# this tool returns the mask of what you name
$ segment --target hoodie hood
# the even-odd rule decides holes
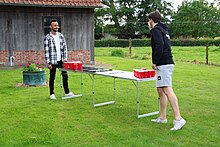
[[[168,28],[166,24],[159,22],[157,25],[161,27],[166,31],[168,31]]]

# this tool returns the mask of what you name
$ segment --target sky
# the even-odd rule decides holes
[[[183,0],[168,0],[166,1],[173,2],[174,6],[174,9],[178,10],[177,9],[179,4],[180,6]],[[206,0],[209,2],[213,2],[215,0]]]

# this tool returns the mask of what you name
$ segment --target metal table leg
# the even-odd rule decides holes
[[[82,97],[82,84],[83,86],[82,82],[83,80],[82,75],[82,71],[81,74],[81,94],[76,95],[72,96],[63,96],[62,86],[63,88],[62,83],[62,71],[60,71],[60,96],[63,100],[66,99],[73,98]]]
[[[149,116],[159,114],[159,110],[154,112],[147,113],[145,114],[141,114],[140,116],[140,112],[139,103],[140,105],[139,96],[139,82],[136,82],[136,83],[133,81],[132,81],[136,88],[136,96],[137,106],[136,104],[137,112],[137,118],[140,118]],[[159,109],[159,107],[157,108]]]
[[[95,94],[94,88],[94,84],[95,78],[93,73],[92,76],[92,88],[93,102],[93,106],[96,107],[97,107],[105,105],[114,104],[115,103],[116,95],[116,91],[115,84],[116,86],[115,81],[115,77],[114,80],[114,100],[112,101],[110,101],[99,103],[96,104],[95,101],[94,93]]]
[[[83,97],[83,74],[81,70],[81,93]]]
[[[62,72],[60,72],[60,95],[61,99],[63,94],[62,93]]]

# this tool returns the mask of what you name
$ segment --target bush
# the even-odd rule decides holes
[[[171,45],[174,46],[208,46],[219,46],[220,44],[220,40],[212,39],[199,40],[191,39],[187,39],[185,40],[171,40]],[[116,39],[114,40],[96,40],[95,43],[95,47],[129,47],[129,40],[123,39]],[[144,47],[151,46],[151,42],[150,39],[133,39],[132,42],[132,47]]]
[[[113,50],[111,53],[111,56],[124,57],[124,52],[120,49],[115,49],[117,50]]]
[[[128,40],[116,39],[114,40],[96,40],[95,43],[95,47],[128,47],[129,45],[129,44]]]

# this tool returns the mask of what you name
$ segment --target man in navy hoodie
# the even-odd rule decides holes
[[[162,18],[160,13],[156,11],[152,12],[148,15],[148,26],[150,30],[151,36],[152,58],[152,68],[157,71],[156,72],[156,85],[159,97],[160,97],[160,103],[161,111],[160,115],[161,116],[156,119],[151,120],[152,122],[161,123],[167,123],[166,113],[167,105],[167,97],[174,113],[174,127],[170,129],[173,130],[178,130],[182,128],[185,124],[187,122],[181,117],[178,104],[178,100],[172,88],[172,76],[174,68],[174,62],[172,57],[171,48],[170,37],[169,35],[167,26],[165,24],[161,23]]]

